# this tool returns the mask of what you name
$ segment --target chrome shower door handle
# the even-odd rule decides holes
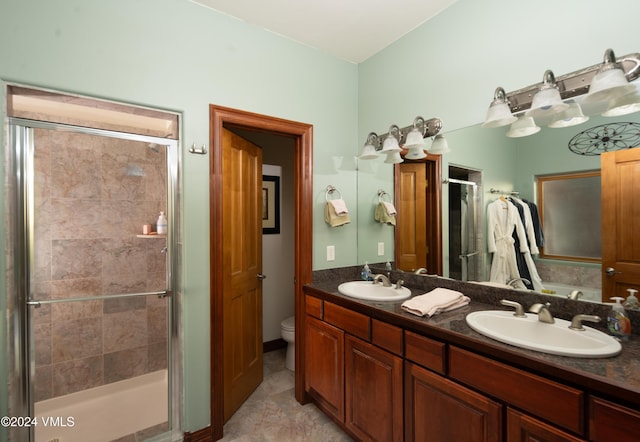
[[[262,280],[266,279],[266,275],[260,273],[256,275],[257,279]]]

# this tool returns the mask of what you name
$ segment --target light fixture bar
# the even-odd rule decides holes
[[[584,95],[588,92],[593,78],[603,64],[599,63],[592,66],[560,76],[555,78],[562,100]],[[541,82],[506,94],[507,100],[512,113],[517,113],[531,108],[533,97],[540,89],[544,82]],[[616,62],[620,64],[625,73],[625,77],[630,82],[640,77],[640,53],[633,53],[620,57],[616,57]]]
[[[442,128],[442,121],[438,118],[432,118],[428,120],[424,120],[425,133],[423,134],[423,138],[428,138],[434,136],[438,134]],[[401,128],[399,132],[399,140],[405,140],[408,133],[415,127],[412,123],[411,125]],[[385,139],[388,135],[388,132],[382,134],[378,135],[377,140],[375,146],[377,151],[378,150],[382,149],[382,145],[381,141]]]

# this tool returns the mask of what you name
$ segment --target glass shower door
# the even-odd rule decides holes
[[[479,280],[480,256],[478,245],[479,226],[478,221],[478,185],[474,182],[449,178],[449,231],[450,263],[449,277],[463,281],[470,281]]]
[[[171,216],[174,212],[172,171],[177,161],[177,145],[170,140],[46,123],[17,121],[25,126],[13,125],[14,137],[20,150],[25,233],[25,290],[29,404],[34,422],[30,437],[37,442],[62,441],[110,441],[128,437],[138,440],[171,433],[171,372],[173,234],[155,234],[155,223],[161,210]]]

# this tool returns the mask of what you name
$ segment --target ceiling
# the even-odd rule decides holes
[[[237,18],[251,24],[259,26],[268,30],[353,63],[362,62],[452,5],[458,0],[190,0],[196,3]]]

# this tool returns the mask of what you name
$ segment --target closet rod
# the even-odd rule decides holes
[[[493,188],[491,188],[490,191],[490,193],[495,194],[507,194],[513,196],[517,196],[521,193],[517,191],[505,191]]]

